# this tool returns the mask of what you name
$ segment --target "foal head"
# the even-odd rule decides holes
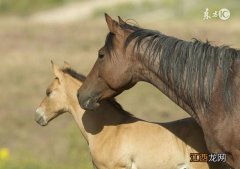
[[[99,105],[98,101],[107,98],[112,97],[119,94],[123,91],[131,87],[136,84],[137,80],[135,74],[139,65],[136,59],[132,56],[132,52],[133,46],[131,42],[125,50],[125,42],[130,33],[133,32],[134,26],[131,26],[132,29],[126,28],[131,25],[126,24],[119,16],[119,22],[116,21],[106,14],[105,13],[105,18],[110,32],[108,34],[106,38],[105,45],[99,49],[98,53],[98,57],[93,68],[92,69],[81,87],[78,92],[78,99],[82,108],[87,109],[94,109]]]
[[[35,115],[35,121],[41,125],[43,126],[47,125],[49,121],[50,121],[59,115],[66,112],[70,112],[70,106],[69,97],[72,93],[76,93],[70,91],[75,90],[77,91],[79,85],[73,85],[72,81],[69,81],[69,78],[66,78],[67,74],[64,74],[63,70],[59,68],[59,67],[52,63],[53,70],[55,77],[55,78],[49,86],[46,91],[46,95],[40,105],[37,109]],[[64,65],[64,69],[66,69],[70,66],[65,63]]]

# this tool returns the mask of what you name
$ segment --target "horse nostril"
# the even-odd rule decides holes
[[[40,108],[39,107],[36,111],[35,116],[35,118],[34,118],[36,122],[42,126],[48,125],[47,124],[47,122],[44,111]]]

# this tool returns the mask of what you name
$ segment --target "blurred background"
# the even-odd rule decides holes
[[[196,38],[204,41],[208,40],[215,45],[229,45],[236,48],[240,48],[240,0],[194,0],[190,1],[186,0],[0,0],[0,119],[0,169],[88,169],[92,167],[87,145],[70,114],[64,114],[54,120],[46,127],[40,127],[34,120],[34,114],[36,109],[45,95],[45,90],[53,78],[50,60],[54,60],[56,64],[63,65],[63,61],[68,61],[74,69],[86,75],[92,67],[97,57],[97,51],[104,43],[108,30],[105,22],[104,11],[116,19],[118,15],[125,19],[132,19],[134,23],[142,27],[161,31],[165,34],[175,36],[182,39],[189,40]],[[147,83],[139,83],[136,87],[120,95],[117,99],[125,109],[131,112],[136,116],[149,121],[164,122],[174,120],[189,116],[156,89]],[[218,17],[214,16],[214,12],[226,7],[231,13],[230,19],[222,20]],[[210,18],[203,18],[207,7]]]

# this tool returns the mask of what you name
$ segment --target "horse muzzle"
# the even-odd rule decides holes
[[[46,119],[46,117],[44,111],[43,112],[41,108],[38,108],[36,111],[35,116],[35,120],[38,124],[42,126],[46,126],[48,123]]]
[[[80,97],[79,102],[79,103],[82,108],[86,110],[93,110],[97,108],[100,104],[98,103],[97,99],[95,99],[90,97],[86,99],[81,99]]]

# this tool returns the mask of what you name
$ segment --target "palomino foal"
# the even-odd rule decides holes
[[[190,163],[190,153],[207,152],[202,132],[198,125],[190,118],[185,119],[169,123],[159,124],[147,122],[134,117],[129,113],[123,110],[121,106],[114,100],[108,100],[102,101],[97,109],[86,111],[81,108],[78,102],[77,96],[77,92],[85,78],[74,71],[66,64],[64,70],[53,64],[54,73],[56,77],[49,86],[46,91],[46,96],[41,103],[35,114],[35,119],[40,125],[45,126],[51,120],[63,113],[68,112],[72,114],[88,144],[94,166],[98,169],[210,169],[223,169],[223,166],[209,166],[208,163]]]

